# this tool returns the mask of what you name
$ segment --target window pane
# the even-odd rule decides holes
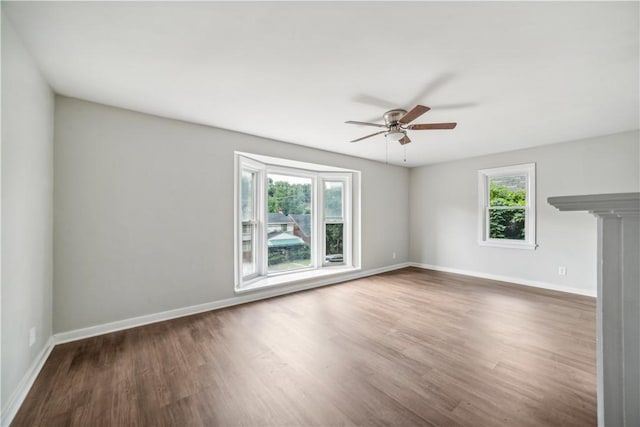
[[[344,224],[340,223],[327,223],[325,226],[325,263],[344,263],[343,246]]]
[[[242,229],[242,258],[243,276],[245,277],[250,275],[256,273],[255,244],[255,230],[256,226],[253,224],[243,224]]]
[[[511,176],[489,177],[489,206],[526,206],[526,193],[527,179],[526,175],[515,175]]]
[[[254,219],[254,204],[255,173],[247,171],[242,171],[241,188],[241,221],[248,221]]]
[[[489,209],[489,237],[493,239],[502,239],[525,240],[525,209]]]
[[[286,271],[309,267],[311,263],[311,239],[312,209],[311,203],[312,197],[312,178],[307,178],[276,174],[268,174],[268,242],[268,272]]]
[[[325,218],[330,219],[343,218],[343,192],[344,182],[335,182],[325,181],[324,186],[324,211]]]

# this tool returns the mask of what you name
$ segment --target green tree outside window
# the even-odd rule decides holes
[[[490,184],[489,207],[489,237],[493,239],[502,239],[525,240],[526,196],[526,189],[511,189],[504,185],[491,181]],[[523,208],[516,208],[521,205]],[[503,207],[510,207],[506,209]]]

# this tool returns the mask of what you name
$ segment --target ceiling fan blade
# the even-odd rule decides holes
[[[414,120],[423,114],[430,110],[430,108],[422,105],[416,105],[414,108],[407,113],[400,119],[399,118],[399,123],[403,124],[407,124]]]
[[[455,77],[455,73],[446,73],[438,76],[434,79],[427,83],[425,85],[419,92],[417,92],[413,99],[405,105],[410,105],[417,104],[427,98],[443,86],[450,82]],[[436,109],[435,106],[431,108]]]
[[[433,123],[429,124],[416,124],[407,126],[407,129],[414,130],[425,130],[448,129],[452,129],[456,127],[457,123]]]
[[[386,130],[378,132],[359,138],[351,141],[349,142],[357,142],[362,140],[368,138],[381,134],[386,132]]]
[[[399,142],[401,145],[405,145],[411,142],[411,139],[407,136],[405,135],[401,140],[400,138]]]
[[[366,104],[382,109],[389,110],[397,107],[398,104],[396,103],[372,96],[364,94],[360,94],[355,96],[352,100],[359,103]]]
[[[437,110],[435,111],[450,109],[459,109],[475,107],[478,105],[476,102],[463,102],[459,103],[445,104],[435,105],[431,108],[435,110]]]
[[[347,121],[344,123],[349,124],[353,124],[367,126],[380,127],[384,128],[388,127],[386,125],[373,123],[356,121]]]

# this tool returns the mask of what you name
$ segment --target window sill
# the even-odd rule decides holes
[[[538,245],[533,243],[512,241],[490,241],[477,241],[480,246],[507,248],[520,249],[531,250],[535,250]]]
[[[261,290],[268,288],[291,285],[312,284],[315,282],[321,282],[328,278],[333,278],[362,270],[358,267],[342,267],[326,267],[321,269],[311,270],[287,274],[283,274],[274,276],[258,278],[253,280],[241,287],[236,286],[235,293],[238,294]]]

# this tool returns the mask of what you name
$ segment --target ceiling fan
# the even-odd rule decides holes
[[[441,123],[419,124],[409,124],[414,120],[431,109],[422,105],[417,105],[408,112],[403,109],[394,109],[386,112],[383,116],[385,124],[381,124],[356,121],[346,121],[347,124],[352,124],[384,128],[386,129],[351,141],[350,142],[356,142],[384,133],[387,141],[392,142],[398,141],[401,145],[409,144],[411,140],[407,135],[407,130],[423,130],[446,129],[452,129],[456,127],[457,123]]]

